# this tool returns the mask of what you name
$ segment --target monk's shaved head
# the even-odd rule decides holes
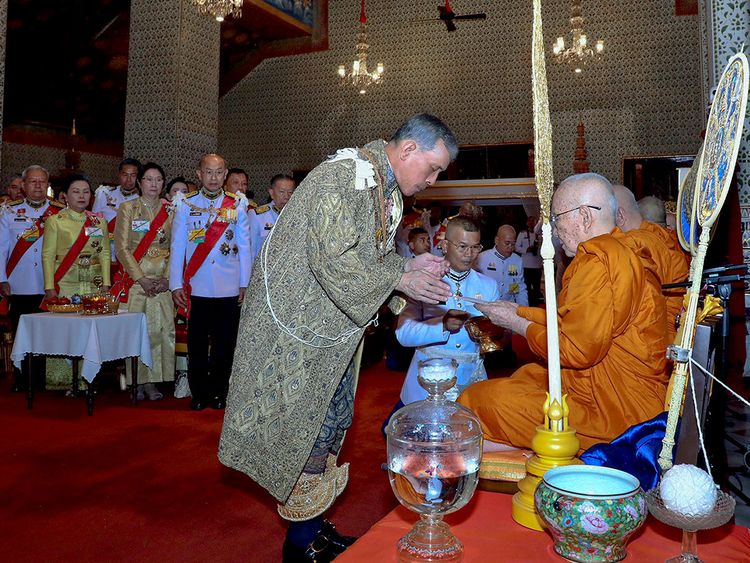
[[[643,221],[643,218],[637,204],[633,193],[626,187],[622,185],[614,185],[613,189],[618,204],[618,208],[616,218],[616,224],[624,233],[632,230],[639,229]]]
[[[597,236],[611,232],[616,225],[616,218],[618,206],[611,183],[604,177],[595,173],[585,173],[571,176],[563,180],[555,192],[552,203],[552,217],[556,233],[566,254],[571,257],[575,255],[579,244]]]
[[[637,204],[641,214],[645,220],[662,226],[666,226],[666,212],[664,202],[659,198],[652,196],[647,196],[639,200]]]

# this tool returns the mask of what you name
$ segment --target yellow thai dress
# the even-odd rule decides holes
[[[168,279],[168,271],[172,221],[173,215],[169,215],[140,261],[135,260],[133,253],[150,228],[161,208],[162,202],[158,201],[153,205],[141,196],[140,198],[122,203],[118,210],[114,236],[115,252],[124,269],[134,282],[143,277]],[[126,310],[130,312],[142,312],[146,314],[153,362],[152,369],[139,362],[138,380],[139,384],[173,381],[175,372],[175,339],[174,308],[171,293],[168,289],[154,297],[147,297],[143,289],[137,282],[130,287]],[[131,377],[128,368],[128,379],[130,383]]]
[[[70,297],[75,294],[82,295],[99,292],[102,286],[110,286],[110,247],[107,236],[107,223],[103,218],[97,217],[89,221],[89,239],[81,250],[77,259],[59,282],[58,296]],[[86,222],[87,216],[86,212],[78,213],[67,207],[46,220],[42,252],[42,261],[45,290],[55,289],[54,277],[58,267],[76,241]],[[69,364],[65,359],[47,358],[47,389],[65,389],[70,387],[72,371]]]

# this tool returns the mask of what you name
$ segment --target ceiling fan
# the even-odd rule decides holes
[[[446,25],[447,31],[451,32],[456,30],[455,21],[460,20],[482,20],[487,18],[486,13],[478,13],[462,15],[458,15],[455,13],[450,5],[449,0],[445,0],[445,6],[437,6],[439,13],[439,20],[443,21]]]

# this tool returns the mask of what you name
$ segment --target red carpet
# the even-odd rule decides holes
[[[219,465],[216,451],[223,413],[215,411],[189,412],[187,401],[170,398],[155,403],[147,401],[133,407],[125,394],[106,390],[98,396],[94,417],[86,417],[85,401],[48,393],[38,394],[33,411],[26,410],[25,396],[7,393],[9,380],[0,381],[0,453],[0,559],[7,561],[160,561],[214,561],[278,562],[285,529],[272,498],[243,475]],[[349,486],[328,515],[343,534],[360,535],[397,504],[381,466],[385,459],[385,446],[379,427],[396,402],[404,374],[387,371],[382,363],[361,373],[354,422],[340,460],[351,462]]]

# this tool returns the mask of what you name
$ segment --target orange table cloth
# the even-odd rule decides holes
[[[511,495],[477,491],[468,506],[445,518],[454,533],[465,545],[465,563],[490,562],[531,562],[564,561],[552,548],[552,538],[548,533],[532,531],[515,523],[511,516]],[[400,505],[378,522],[354,544],[336,559],[336,563],[397,562],[395,544],[399,538],[406,534],[417,519],[417,515]],[[646,523],[627,544],[628,555],[624,561],[644,563],[661,562],[680,553],[681,531],[668,527],[649,515]],[[750,530],[730,523],[723,527],[698,533],[698,556],[707,563],[718,562],[750,562]]]

